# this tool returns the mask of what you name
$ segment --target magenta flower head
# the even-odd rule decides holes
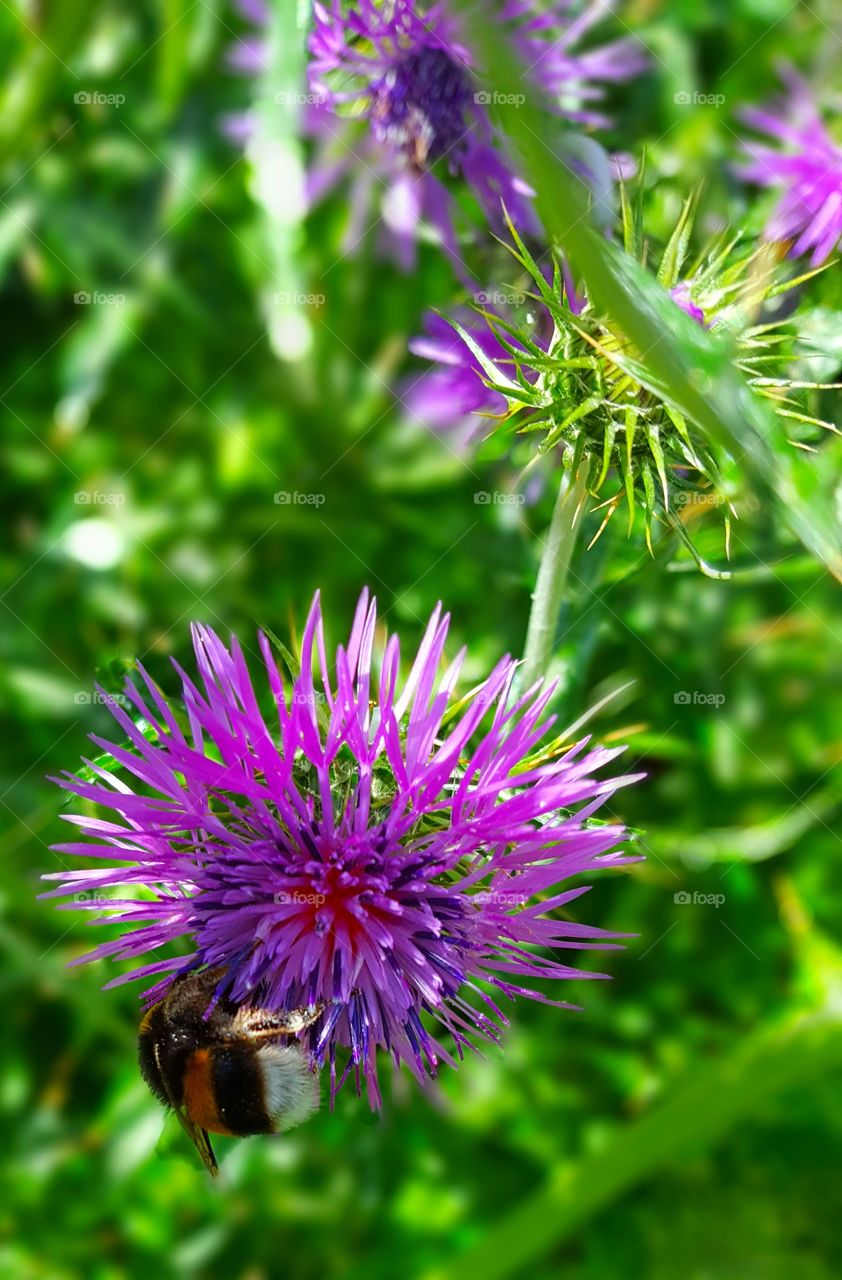
[[[775,105],[773,110],[747,109],[741,114],[745,122],[776,140],[777,147],[749,141],[743,145],[749,160],[738,167],[738,173],[749,181],[780,191],[780,200],[766,230],[767,240],[790,243],[791,257],[810,253],[812,265],[818,266],[828,258],[842,237],[842,149],[828,132],[808,85],[792,68],[781,71],[790,94]]]
[[[128,959],[138,966],[115,981],[155,978],[146,1003],[160,999],[175,975],[209,965],[225,969],[214,997],[276,1011],[325,1006],[301,1042],[314,1067],[329,1064],[332,1098],[352,1070],[378,1107],[377,1050],[382,1049],[424,1081],[443,1061],[454,1065],[474,1036],[497,1039],[501,1017],[492,993],[546,1000],[534,981],[604,976],[581,972],[559,958],[564,951],[613,945],[614,934],[569,920],[568,905],[587,890],[570,879],[633,860],[615,851],[623,828],[589,821],[602,803],[630,778],[598,779],[595,775],[618,752],[542,742],[552,722],[544,713],[554,689],[537,686],[511,701],[516,664],[506,657],[466,698],[454,697],[464,651],[442,670],[449,620],[435,609],[406,680],[402,681],[398,638],[390,636],[374,671],[376,606],[363,592],[346,646],[337,647],[330,675],[318,596],[309,613],[295,678],[286,678],[273,648],[262,634],[263,689],[255,689],[238,641],[227,646],[208,627],[193,627],[197,681],[179,668],[183,702],[169,704],[141,667],[142,687],[127,681],[124,706],[110,703],[127,745],[93,739],[108,754],[81,777],[68,774],[61,785],[109,816],[67,815],[85,839],[56,847],[61,854],[97,859],[96,869],[59,871],[54,895],[74,895],[67,908],[100,909],[108,892],[108,909],[127,932],[86,956]],[[187,940],[191,954],[161,959],[160,948]]]

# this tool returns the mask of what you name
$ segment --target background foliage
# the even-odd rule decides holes
[[[39,874],[54,869],[60,799],[44,775],[73,765],[110,717],[92,696],[95,675],[109,687],[140,656],[169,689],[168,657],[187,658],[187,621],[196,617],[249,638],[259,621],[289,633],[318,584],[337,640],[363,582],[375,588],[389,622],[411,642],[438,597],[454,612],[453,646],[469,642],[476,676],[505,650],[520,652],[550,492],[526,507],[476,500],[513,483],[503,459],[471,460],[411,422],[391,388],[420,369],[404,352],[426,306],[447,306],[455,289],[448,266],[426,245],[416,275],[404,278],[378,256],[375,226],[352,254],[342,245],[346,209],[339,196],[304,223],[274,224],[258,198],[267,181],[221,133],[221,116],[248,105],[249,84],[225,71],[225,52],[244,26],[223,0],[151,0],[139,5],[56,3],[0,7],[0,235],[3,449],[2,805],[4,874],[0,911],[3,997],[0,1275],[67,1278],[325,1276],[525,1275],[589,1280],[639,1273],[657,1280],[813,1280],[838,1275],[842,1234],[830,1191],[841,1172],[839,919],[840,617],[836,584],[766,507],[743,518],[734,531],[734,581],[708,581],[670,547],[649,558],[641,536],[612,531],[574,562],[560,657],[566,721],[627,679],[634,682],[595,722],[600,737],[629,742],[628,764],[649,779],[619,798],[623,819],[645,830],[646,864],[600,882],[585,903],[589,921],[640,935],[604,961],[615,982],[581,986],[582,1014],[521,1007],[503,1053],[472,1059],[427,1094],[397,1078],[380,1121],[346,1088],[335,1108],[283,1140],[218,1143],[225,1161],[220,1186],[211,1185],[179,1137],[160,1140],[161,1116],[135,1069],[136,991],[99,992],[109,972],[64,967],[92,944],[84,919],[35,902]],[[840,53],[829,4],[634,0],[622,15],[653,51],[652,73],[623,91],[616,145],[649,152],[649,226],[664,234],[690,181],[705,179],[706,218],[760,221],[726,167],[736,148],[738,106],[770,96],[780,55],[820,75]],[[801,302],[830,356],[825,376],[839,377],[839,271],[832,266]],[[299,310],[311,332],[310,352],[293,363],[276,356],[279,293],[312,295]],[[292,2],[276,1],[290,34],[285,74],[296,76],[303,36]],[[721,526],[701,511],[695,534],[720,559]],[[676,103],[693,92],[723,94],[721,106]],[[279,140],[294,148],[294,121],[278,113]],[[74,94],[122,95],[123,103],[77,103]]]

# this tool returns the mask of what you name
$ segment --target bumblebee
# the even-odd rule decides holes
[[[301,1123],[319,1107],[318,1076],[310,1069],[299,1045],[290,1040],[319,1019],[323,1005],[278,1012],[240,1006],[221,998],[208,1014],[216,989],[225,972],[225,967],[188,972],[175,979],[165,997],[148,1009],[140,1022],[138,1048],[140,1071],[150,1090],[166,1108],[171,1108],[196,1147],[206,1169],[215,1177],[219,1171],[208,1133],[241,1136],[280,1132]]]

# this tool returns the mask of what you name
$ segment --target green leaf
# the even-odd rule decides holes
[[[271,645],[281,657],[291,680],[295,681],[300,674],[301,668],[300,662],[267,624],[261,622],[260,627],[267,637]]]
[[[495,389],[518,400],[524,398],[517,383],[507,378],[498,367],[482,350],[468,331],[461,326],[456,320],[450,319],[451,324],[479,363],[487,377],[493,382]]]
[[[678,282],[687,253],[694,220],[695,210],[699,197],[694,193],[686,199],[679,218],[664,252],[657,274],[657,281],[669,290]]]

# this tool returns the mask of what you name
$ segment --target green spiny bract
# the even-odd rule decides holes
[[[480,365],[486,385],[506,397],[509,408],[501,421],[539,440],[528,467],[550,451],[559,450],[564,468],[584,472],[588,491],[607,512],[596,537],[625,500],[631,532],[637,507],[642,506],[648,546],[655,519],[671,525],[700,562],[676,513],[680,507],[686,520],[689,505],[720,507],[725,517],[726,544],[735,495],[723,479],[725,457],[649,378],[634,344],[596,311],[587,297],[578,297],[557,260],[550,282],[511,222],[512,254],[537,287],[526,296],[545,307],[549,337],[538,341],[534,330],[477,307],[508,357],[495,359],[483,352],[469,332],[452,322]],[[804,395],[829,385],[787,378],[787,370],[799,354],[797,326],[776,300],[811,278],[813,271],[789,279],[774,247],[745,244],[742,234],[722,236],[696,260],[687,262],[697,200],[689,197],[657,264],[656,278],[676,303],[676,326],[702,324],[716,340],[730,342],[734,362],[754,392],[765,399],[788,425],[793,445],[810,450],[823,429],[836,429],[811,414]],[[633,201],[621,189],[624,250],[646,268],[649,249],[642,230],[642,198]]]

